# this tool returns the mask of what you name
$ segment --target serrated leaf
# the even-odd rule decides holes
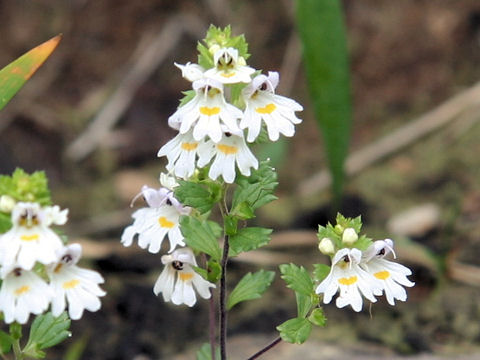
[[[0,330],[0,354],[5,354],[11,351],[12,344],[14,340],[9,334],[4,331]]]
[[[287,287],[306,296],[312,296],[314,293],[314,285],[312,280],[305,268],[302,266],[299,267],[292,263],[290,264],[283,264],[279,266],[281,273],[282,273],[281,278],[287,283]]]
[[[242,202],[235,207],[230,214],[236,217],[240,220],[247,220],[255,217],[255,215],[252,208],[251,208],[247,202]]]
[[[296,12],[298,29],[303,48],[303,56],[309,90],[318,124],[324,139],[329,165],[333,180],[333,190],[338,203],[343,190],[344,176],[344,161],[347,156],[350,136],[352,112],[351,105],[350,72],[345,28],[340,0],[298,0]]]
[[[364,251],[373,243],[372,239],[364,235],[361,235],[357,241],[355,242],[353,246],[356,248],[361,249],[359,250]]]
[[[12,176],[0,175],[0,194],[10,196],[17,201],[32,202],[37,202],[42,206],[51,204],[50,195],[47,178],[43,171],[37,171],[31,174],[26,173],[23,169],[18,168],[13,172]]]
[[[297,311],[298,317],[302,317],[305,318],[310,310],[313,304],[312,300],[312,296],[308,296],[295,291],[297,307]]]
[[[359,216],[355,218],[350,218],[346,217],[339,213],[337,213],[336,220],[337,224],[341,226],[344,229],[349,228],[353,228],[357,234],[360,233],[362,227],[362,223],[361,216]]]
[[[214,205],[219,199],[219,194],[213,193],[212,189],[207,186],[189,181],[178,180],[179,186],[175,190],[175,196],[183,205],[190,206],[198,210],[202,214],[207,212],[211,210]]]
[[[311,313],[308,318],[309,321],[313,324],[317,326],[323,327],[327,324],[326,323],[327,320],[325,316],[322,308],[315,308]]]
[[[330,273],[331,267],[325,264],[313,264],[314,268],[313,275],[314,280],[318,282],[320,282],[324,280],[328,275]]]
[[[0,71],[0,111],[22,87],[45,61],[55,49],[61,39],[61,34],[51,39],[32,49],[2,69]]]
[[[261,162],[258,170],[253,170],[250,177],[241,176],[237,176],[236,182],[238,185],[234,193],[232,203],[232,212],[236,212],[236,207],[245,205],[241,203],[246,203],[253,211],[258,208],[278,198],[272,193],[278,184],[277,179],[277,175],[273,168],[271,168],[268,161]]]
[[[285,341],[290,343],[301,344],[305,342],[308,338],[311,332],[312,324],[305,318],[301,318],[297,317],[299,318],[294,318],[287,321],[276,327],[280,333],[280,337]]]
[[[65,312],[56,318],[49,312],[45,314],[37,316],[33,322],[30,331],[29,339],[24,351],[26,355],[34,357],[44,357],[44,352],[42,350],[56,345],[71,335],[71,334],[68,330],[71,322],[69,317]]]
[[[229,241],[230,247],[229,252],[229,256],[235,256],[242,252],[251,251],[268,244],[270,240],[270,234],[272,233],[272,229],[268,229],[259,227],[249,227],[238,230],[237,234],[231,237]]]
[[[260,298],[263,293],[267,290],[274,278],[275,274],[273,271],[261,270],[255,273],[248,273],[241,279],[232,292],[231,292],[227,302],[227,309],[230,310],[234,306],[240,302],[244,301],[249,300]]]
[[[196,359],[199,360],[212,360],[211,351],[211,347],[209,343],[204,343],[200,349],[196,352]],[[216,347],[215,352],[215,358],[216,360],[220,360],[220,351],[219,347]]]
[[[205,253],[209,255],[215,260],[219,260],[221,256],[221,250],[218,244],[217,238],[215,236],[214,232],[207,221],[201,221],[189,216],[182,216],[180,220],[180,229],[185,239],[185,243],[190,247],[197,251]]]

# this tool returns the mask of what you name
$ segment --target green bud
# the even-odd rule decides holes
[[[6,213],[11,213],[16,203],[15,199],[8,195],[4,195],[0,196],[0,211]]]
[[[339,224],[337,224],[336,226],[335,224],[334,231],[339,235],[340,235],[344,232],[344,228]]]
[[[331,239],[326,237],[324,238],[322,238],[320,242],[318,247],[321,253],[327,255],[329,255],[334,254],[335,250],[334,245]]]

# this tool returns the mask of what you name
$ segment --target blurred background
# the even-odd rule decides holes
[[[255,222],[276,229],[270,246],[231,263],[232,280],[260,266],[274,270],[285,261],[304,265],[328,261],[317,250],[316,227],[334,219],[324,147],[308,96],[292,2],[288,0],[243,1],[89,0],[0,1],[0,67],[61,32],[64,40],[40,70],[0,114],[0,174],[10,174],[18,165],[27,171],[46,170],[55,204],[70,208],[69,239],[84,244],[85,261],[104,274],[107,293],[100,313],[88,313],[72,325],[73,336],[48,357],[64,359],[67,353],[82,359],[187,359],[206,340],[207,303],[202,301],[193,308],[171,306],[153,295],[152,286],[161,269],[160,258],[136,247],[124,248],[118,242],[123,229],[131,220],[130,201],[143,185],[158,186],[158,176],[166,163],[155,154],[176,133],[167,126],[167,118],[175,111],[182,92],[190,87],[173,63],[196,62],[196,42],[204,37],[208,25],[232,25],[234,35],[244,33],[250,46],[249,64],[258,69],[280,71],[278,94],[292,97],[304,106],[303,123],[281,149],[258,148],[259,157],[271,156],[279,172],[279,200],[264,208]],[[416,286],[408,290],[409,300],[392,308],[383,300],[361,313],[325,305],[328,327],[316,330],[304,346],[281,344],[263,358],[268,359],[330,359],[337,358],[376,359],[409,356],[423,359],[440,357],[473,359],[480,357],[480,186],[480,84],[480,3],[475,0],[344,1],[353,97],[352,138],[346,168],[348,175],[340,211],[347,216],[363,216],[365,233],[379,240],[389,236],[396,241],[398,260],[413,269]],[[278,277],[265,298],[242,304],[230,315],[231,358],[247,358],[275,337],[275,326],[295,315],[295,298]]]

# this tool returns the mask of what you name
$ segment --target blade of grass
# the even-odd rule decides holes
[[[347,52],[346,36],[340,0],[297,0],[296,14],[297,18],[297,24],[303,48],[304,61],[309,89],[317,121],[324,138],[329,165],[333,180],[333,192],[338,206],[342,194],[344,179],[344,162],[348,152],[351,124],[351,96],[349,62]]]
[[[62,35],[58,35],[53,38],[32,49],[0,70],[0,111],[31,77],[55,49],[61,39]]]

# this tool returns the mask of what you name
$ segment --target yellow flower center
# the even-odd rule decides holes
[[[390,277],[390,273],[388,271],[384,270],[385,271],[382,271],[375,273],[374,274],[375,277],[381,280],[385,280]]]
[[[230,155],[235,154],[238,152],[238,148],[237,147],[221,144],[217,144],[217,149],[226,155]]]
[[[15,290],[14,293],[17,296],[19,296],[30,291],[30,287],[26,285],[23,286]]]
[[[225,78],[230,78],[234,76],[235,74],[235,72],[229,72],[231,73],[224,72],[223,71],[220,75]]]
[[[196,149],[198,147],[198,143],[192,142],[194,143],[192,143],[185,142],[181,144],[181,148],[184,150],[188,151],[192,151]]]
[[[185,281],[191,280],[193,278],[194,274],[192,273],[180,273],[178,274],[180,279],[180,280]]]
[[[31,241],[38,240],[39,236],[38,234],[33,234],[31,235],[21,235],[20,238],[21,240],[26,241]]]
[[[158,221],[161,227],[168,228],[173,228],[175,225],[176,224],[170,221],[165,217],[164,218],[163,216],[159,218]]]
[[[218,107],[209,107],[203,106],[199,108],[201,114],[209,116],[216,115],[220,113],[220,108]]]
[[[272,103],[269,104],[263,107],[259,107],[255,109],[255,111],[261,114],[270,114],[276,109],[276,105]]]
[[[341,285],[351,285],[356,283],[358,279],[357,276],[352,276],[348,278],[342,277],[344,278],[339,278],[338,281]]]
[[[60,271],[63,266],[63,265],[64,264],[60,263],[55,267],[54,272],[57,273]]]
[[[74,288],[80,284],[80,280],[76,279],[74,279],[63,283],[62,287],[67,290],[69,289],[73,289]]]

